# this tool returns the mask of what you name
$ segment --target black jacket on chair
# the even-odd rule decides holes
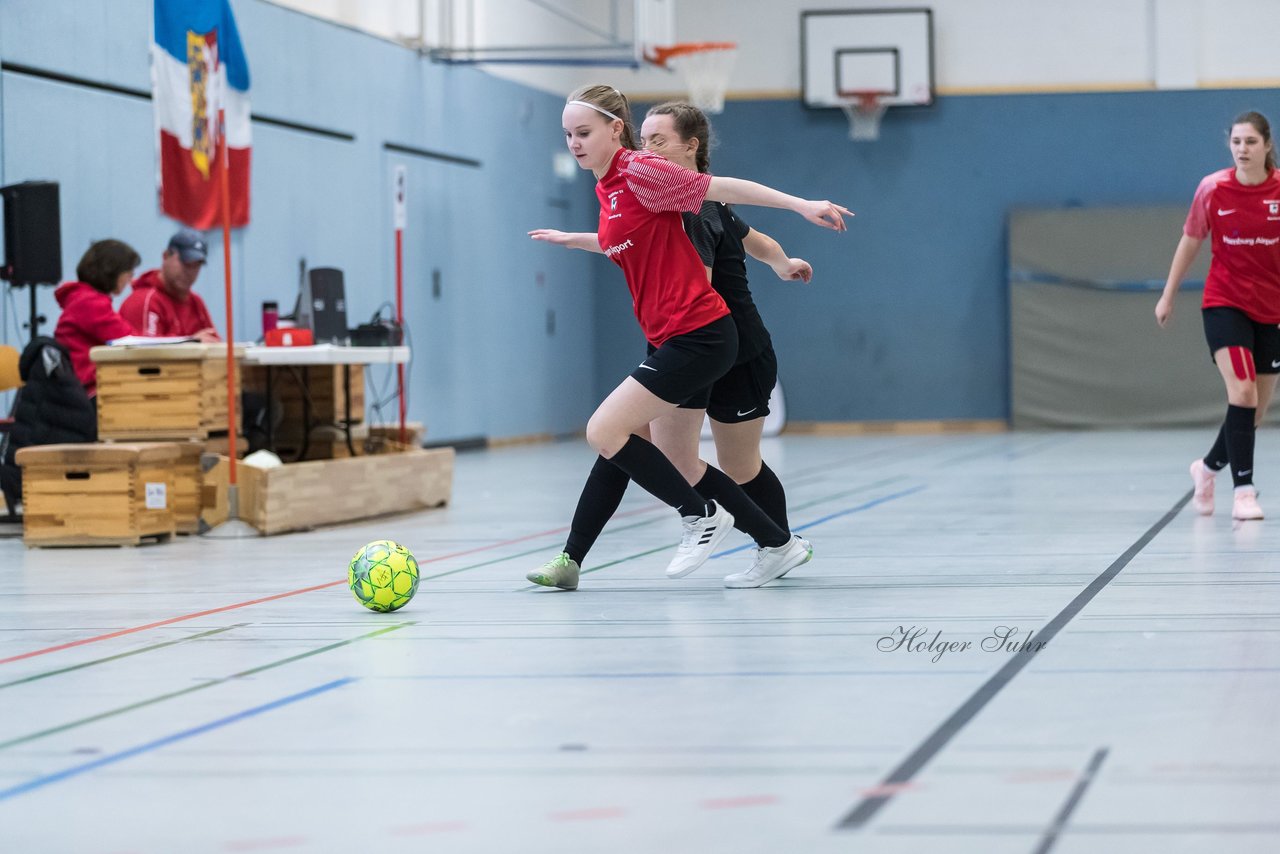
[[[24,384],[18,392],[13,414],[14,420],[0,465],[0,483],[7,499],[14,502],[21,496],[21,471],[14,459],[17,450],[29,446],[63,443],[95,442],[97,437],[96,409],[74,371],[67,349],[53,338],[37,337],[24,349],[19,362],[19,372]]]

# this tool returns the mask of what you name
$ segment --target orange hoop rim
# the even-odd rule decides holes
[[[842,92],[841,97],[846,99],[843,105],[864,114],[876,112],[886,106],[882,100],[893,93],[881,90],[855,90],[857,91]]]
[[[738,46],[736,42],[690,42],[688,43],[679,43],[668,46],[657,46],[652,49],[649,57],[652,62],[665,68],[670,59],[688,55],[716,51],[736,50]]]

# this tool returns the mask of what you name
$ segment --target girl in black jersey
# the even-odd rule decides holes
[[[750,228],[727,206],[707,199],[698,213],[682,213],[686,233],[704,264],[714,289],[727,301],[738,333],[738,354],[729,372],[650,425],[652,440],[692,485],[702,484],[708,465],[699,458],[699,440],[704,414],[710,415],[720,466],[779,527],[789,533],[785,493],[776,475],[764,463],[760,454],[761,434],[777,372],[771,340],[751,297],[746,275],[745,254],[769,264],[781,279],[809,281],[813,270],[803,259],[787,257],[775,240]],[[623,497],[629,478],[615,467],[596,467],[579,503],[564,552],[527,576],[540,584],[568,573],[577,576],[578,567]],[[705,114],[688,103],[672,102],[651,108],[641,129],[644,147],[686,168],[708,174],[710,129]],[[781,576],[797,564],[757,561],[748,570],[725,577],[727,587],[758,587]],[[570,234],[546,230],[534,237],[570,247],[601,251],[596,233]],[[812,548],[803,538],[797,538],[804,550],[800,563],[811,558]]]
[[[587,424],[587,440],[599,453],[594,470],[616,468],[680,513],[684,528],[682,540],[667,570],[668,577],[682,577],[703,564],[735,520],[758,543],[756,562],[793,567],[809,557],[804,542],[780,529],[727,475],[710,465],[695,491],[665,455],[640,435],[649,423],[670,412],[728,371],[737,355],[737,332],[723,299],[711,288],[701,262],[684,233],[679,211],[697,211],[705,199],[789,209],[822,226],[843,232],[848,209],[830,202],[800,199],[750,181],[709,175],[680,167],[655,154],[636,150],[630,127],[630,108],[625,96],[609,85],[579,88],[567,100],[562,116],[567,145],[581,168],[590,169],[597,178],[596,192],[601,208],[597,229],[599,247],[623,270],[638,320],[654,351],[601,403]],[[579,584],[577,563],[566,561],[531,581],[572,590]],[[598,505],[600,500],[584,491],[578,507]]]

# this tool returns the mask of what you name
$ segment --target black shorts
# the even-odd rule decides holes
[[[1211,307],[1202,309],[1202,314],[1206,339],[1212,356],[1220,349],[1227,347],[1243,347],[1253,352],[1256,374],[1280,374],[1280,325],[1259,323],[1253,320],[1241,310],[1229,307]]]
[[[650,349],[650,355],[632,372],[631,377],[660,399],[673,404],[682,404],[706,390],[732,367],[738,350],[737,330],[731,316],[727,315],[703,327],[667,340],[659,347]]]
[[[777,379],[777,360],[772,346],[768,345],[759,354],[745,362],[735,365],[709,388],[703,390],[680,406],[681,408],[705,409],[712,420],[725,424],[740,423],[764,417],[769,414],[769,400]]]

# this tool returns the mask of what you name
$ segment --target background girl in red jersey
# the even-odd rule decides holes
[[[121,241],[109,239],[93,243],[79,261],[76,270],[78,281],[64,283],[55,290],[54,295],[62,311],[55,328],[54,338],[67,348],[75,371],[90,398],[96,398],[96,367],[89,357],[90,349],[115,339],[135,334],[135,330],[115,310],[112,300],[128,286],[141,259],[134,249]]]
[[[682,213],[686,232],[704,264],[713,287],[727,302],[738,330],[739,352],[733,367],[709,387],[650,425],[652,440],[698,490],[707,466],[699,457],[699,442],[704,416],[710,414],[719,465],[777,525],[790,535],[784,487],[762,459],[760,448],[764,418],[769,412],[769,398],[777,377],[777,363],[770,337],[750,294],[745,261],[746,253],[769,265],[780,279],[809,281],[813,270],[805,260],[788,256],[774,239],[751,228],[727,206],[707,199],[697,214]],[[676,164],[704,173],[709,172],[711,131],[706,115],[696,107],[685,102],[671,102],[650,108],[641,128],[641,144]],[[555,574],[561,564],[580,565],[624,495],[629,479],[613,465],[594,469],[590,478],[599,482],[583,492],[600,500],[582,503],[575,512],[565,551],[529,576]],[[560,245],[601,253],[597,234],[538,230],[533,237]],[[758,563],[749,570],[728,575],[724,583],[730,587],[758,587],[780,576],[763,574]]]
[[[1202,312],[1208,346],[1227,388],[1228,412],[1210,454],[1191,463],[1195,509],[1204,516],[1213,513],[1214,474],[1230,463],[1234,484],[1233,519],[1263,519],[1253,481],[1254,434],[1273,395],[1280,370],[1280,175],[1277,171],[1270,124],[1259,112],[1247,112],[1237,117],[1230,128],[1229,145],[1235,165],[1206,176],[1197,188],[1163,293],[1155,309],[1156,320],[1163,328],[1172,316],[1173,301],[1182,280],[1205,239],[1212,236],[1212,259],[1205,285]]]
[[[727,533],[735,518],[759,546],[756,559],[770,570],[798,565],[808,558],[808,546],[798,537],[789,537],[728,477],[710,465],[699,484],[708,496],[705,500],[656,447],[640,436],[650,422],[670,412],[730,370],[737,356],[737,331],[724,300],[710,287],[703,264],[684,232],[680,211],[697,212],[705,199],[792,209],[816,224],[843,231],[845,208],[827,201],[806,201],[749,181],[712,176],[682,168],[653,153],[636,151],[627,99],[611,86],[590,86],[572,93],[563,111],[563,123],[568,147],[582,168],[591,169],[598,179],[596,192],[602,206],[597,231],[600,247],[624,272],[638,321],[654,352],[604,400],[587,424],[587,441],[600,453],[596,466],[612,465],[681,514],[685,533],[667,572],[668,577],[681,577],[700,567]],[[567,562],[544,573],[530,573],[530,581],[571,590],[578,585],[578,566]],[[590,478],[579,506],[595,503]]]

